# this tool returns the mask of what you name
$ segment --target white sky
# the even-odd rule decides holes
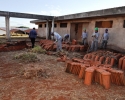
[[[123,6],[125,5],[125,0],[1,0],[0,3],[0,10],[3,11],[19,12],[26,13],[31,13],[35,14],[48,15],[57,16],[70,14],[84,12],[90,11],[103,9],[116,7]],[[26,26],[31,27],[31,28],[35,26],[36,27],[35,25],[30,23],[31,22],[29,21],[33,19],[26,19],[15,18],[11,18],[10,23],[11,26]],[[4,17],[0,17],[0,27],[5,27],[5,19]]]

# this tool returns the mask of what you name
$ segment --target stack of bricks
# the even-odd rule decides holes
[[[118,68],[125,71],[125,56],[124,56],[120,58],[119,61]]]
[[[53,44],[53,41],[49,40],[42,40],[41,39],[40,44],[42,47],[43,48],[48,51],[51,51],[56,50],[56,45]]]
[[[87,47],[83,45],[70,45],[68,49],[68,51],[77,52],[82,51],[86,51],[87,49]]]
[[[81,68],[81,64],[76,62],[72,62],[71,61],[67,62],[66,72],[71,73],[77,75],[79,75]]]
[[[115,53],[107,51],[108,52],[102,51],[99,51],[91,53],[85,55],[84,58],[85,59],[89,59],[93,61],[98,61],[102,63],[100,64],[103,64],[108,67],[111,67],[117,64],[120,58],[124,56],[123,55],[118,53]],[[122,58],[119,65],[120,69],[122,65],[123,66],[124,66]],[[124,69],[123,67],[122,69]]]
[[[98,61],[100,60],[93,61],[89,59],[85,59],[81,59],[73,58],[72,61],[68,61],[67,64],[66,68],[66,72],[69,73],[73,74],[78,75],[79,78],[84,80],[84,84],[89,86],[90,85],[94,82],[95,82],[101,85],[106,89],[109,89],[112,82],[112,84],[115,84],[121,86],[125,86],[125,80],[124,71],[118,70],[114,70],[116,69],[111,68],[112,66],[111,64],[108,68],[105,64],[100,64],[102,63]],[[107,58],[106,61],[106,65],[107,64],[107,60],[110,58]],[[88,58],[90,57],[90,55],[87,55],[86,57],[88,56]],[[91,54],[91,57],[92,58],[95,58],[93,57],[92,56]],[[96,58],[98,59],[98,57],[95,57]]]
[[[12,43],[8,43],[0,47],[0,52],[4,52],[13,51],[21,50],[25,48],[28,48],[28,44],[27,46],[26,41],[17,41],[19,42]]]
[[[87,46],[81,45],[77,45],[76,41],[74,40],[71,45],[63,43],[62,46],[63,49],[67,51],[76,52],[83,51],[87,50]],[[53,41],[51,40],[42,40],[41,39],[40,44],[42,47],[43,48],[48,51],[55,51],[56,49],[56,45],[53,45]]]
[[[120,70],[110,69],[107,70],[111,73],[111,81],[112,83],[117,85],[124,86],[125,84],[124,72]]]
[[[104,86],[105,89],[109,89],[110,88],[111,80],[111,73],[103,69],[99,68],[98,67],[95,71],[94,76],[94,80],[93,78],[94,82],[95,82],[103,86]]]

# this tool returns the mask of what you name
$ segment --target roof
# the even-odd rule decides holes
[[[25,30],[24,32],[29,33],[31,33],[29,32],[33,29],[27,29],[29,30]],[[34,30],[39,31],[37,29]]]
[[[46,20],[32,20],[34,21],[30,21],[30,23],[37,23],[42,22],[46,22]]]
[[[17,29],[11,29],[10,32],[12,33],[14,33],[20,30]]]
[[[22,30],[16,29],[12,29],[11,28],[10,33],[26,33]]]
[[[30,19],[28,18],[35,19],[40,19],[47,20],[51,20],[55,17],[53,16],[40,15],[34,14],[23,13],[15,12],[1,11],[0,12],[0,16],[4,16],[7,17],[5,16],[10,17],[24,18],[26,18]]]
[[[124,15],[125,17],[125,6],[121,6],[123,7],[117,7],[113,8],[105,9],[94,11],[80,13],[72,14],[68,15],[60,16],[55,17],[55,21],[58,20],[65,20],[78,19],[89,18],[98,17],[109,16],[120,15]],[[33,20],[35,21],[31,21],[31,23],[44,22],[46,21],[43,20]]]
[[[24,31],[27,33],[31,33],[29,32],[33,29],[29,29]]]

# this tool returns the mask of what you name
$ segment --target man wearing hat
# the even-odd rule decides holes
[[[92,35],[92,39],[93,39],[91,44],[91,48],[90,48],[89,52],[96,51],[98,48],[98,40],[99,36],[98,29],[96,26],[95,31]]]
[[[103,38],[101,46],[102,49],[106,49],[109,37],[108,29],[105,29],[105,33],[103,34]]]
[[[56,32],[52,32],[51,35],[54,36],[55,42],[53,43],[56,43],[57,47],[57,52],[62,51],[62,37]]]
[[[82,41],[83,45],[86,45],[87,43],[87,39],[88,35],[85,28],[84,27],[83,32],[81,38],[82,36]]]

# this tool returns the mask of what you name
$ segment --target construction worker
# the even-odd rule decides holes
[[[70,35],[69,34],[65,34],[63,40],[63,42],[69,43],[70,41]]]
[[[57,47],[57,52],[62,51],[62,37],[56,32],[52,32],[51,35],[54,36],[55,41],[54,44],[56,43]]]
[[[98,29],[96,26],[95,31],[92,35],[92,39],[93,39],[91,44],[91,48],[90,48],[89,52],[96,51],[98,48],[98,40],[99,36]]]
[[[105,29],[105,33],[103,34],[103,38],[101,46],[102,49],[106,49],[109,37],[108,29]]]
[[[83,45],[87,45],[87,39],[88,35],[85,28],[84,27],[82,35],[81,38],[82,36],[82,41]]]
[[[33,30],[31,30],[29,34],[29,38],[31,39],[32,47],[33,48],[34,48],[35,42],[36,36],[37,38],[37,33],[34,27]]]

